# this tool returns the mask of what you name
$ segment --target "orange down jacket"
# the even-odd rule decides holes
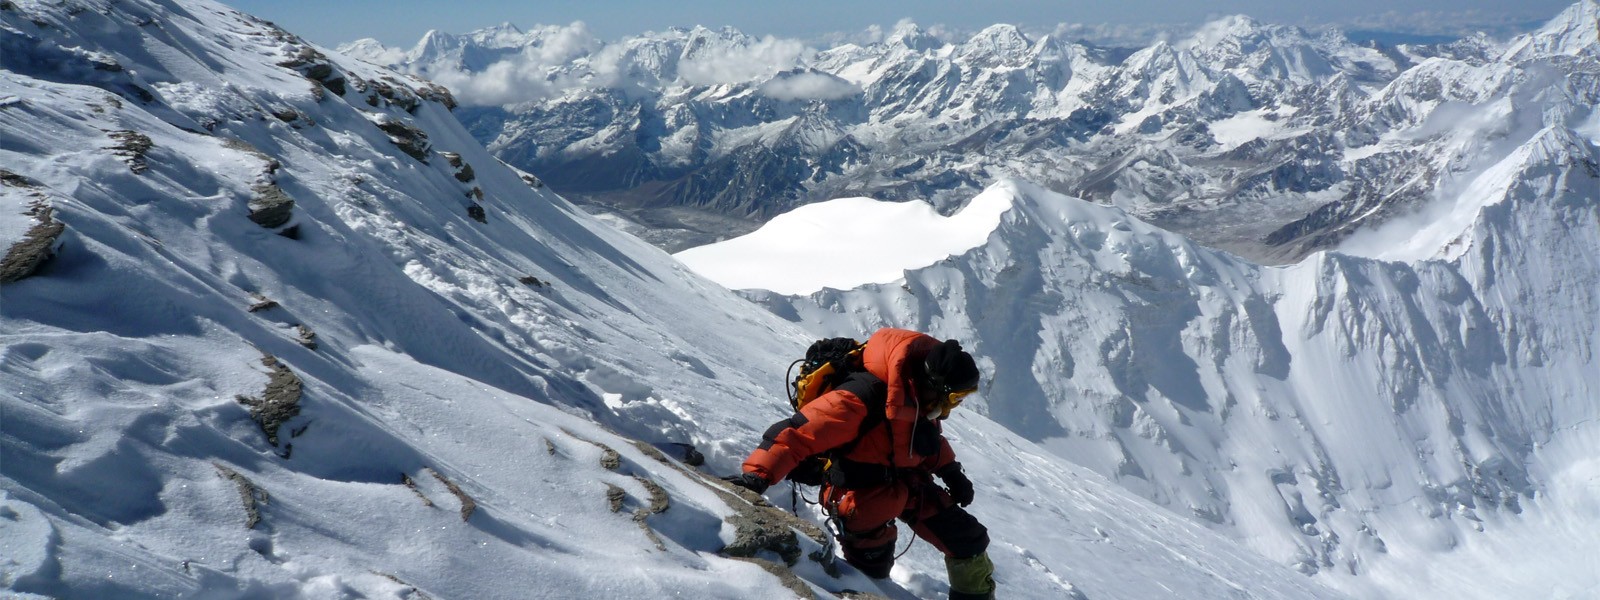
[[[780,481],[805,458],[846,445],[860,437],[860,441],[842,458],[854,462],[933,471],[955,460],[953,451],[941,434],[935,445],[923,445],[925,454],[913,449],[913,438],[939,434],[940,424],[920,418],[921,413],[908,365],[917,364],[939,343],[935,338],[914,331],[886,328],[877,331],[867,341],[862,356],[865,369],[886,384],[884,420],[864,433],[859,429],[870,412],[865,399],[843,389],[833,390],[806,404],[792,417],[774,426],[786,425],[774,434],[770,431],[762,446],[753,451],[743,464],[743,472],[759,474],[771,484]]]

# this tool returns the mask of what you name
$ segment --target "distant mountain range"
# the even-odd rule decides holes
[[[1337,245],[1352,231],[1413,210],[1464,171],[1479,167],[1494,131],[1440,126],[1419,136],[1421,124],[1440,125],[1457,107],[1506,101],[1509,122],[1540,107],[1530,99],[1547,93],[1586,94],[1587,67],[1597,54],[1592,0],[1584,0],[1535,32],[1502,43],[1480,36],[1445,43],[1357,44],[1337,31],[1313,32],[1234,16],[1211,22],[1185,38],[1128,52],[1026,34],[1011,25],[992,25],[960,43],[947,43],[908,23],[875,44],[843,44],[819,51],[775,51],[776,42],[727,29],[676,29],[609,42],[574,42],[569,29],[547,28],[525,32],[508,25],[457,35],[431,31],[415,48],[401,52],[364,39],[340,50],[438,80],[486,84],[513,77],[542,84],[457,111],[459,119],[501,159],[536,174],[567,197],[627,215],[647,226],[635,231],[672,250],[739,233],[796,205],[845,195],[931,202],[946,212],[1001,176],[1017,176],[1066,194],[1120,207],[1161,226],[1259,261],[1282,262]],[[1522,78],[1529,60],[1556,70],[1558,77]],[[748,65],[752,57],[772,60],[767,71],[716,67]]]
[[[838,561],[817,509],[758,506],[716,478],[734,471],[771,422],[790,416],[784,369],[814,338],[900,325],[960,340],[977,355],[984,381],[944,430],[975,485],[1003,597],[1032,599],[1583,598],[1600,596],[1600,393],[1600,119],[1593,1],[1578,4],[1535,34],[1498,44],[1485,40],[1387,53],[1231,18],[1185,40],[1128,53],[1045,43],[1001,26],[981,43],[946,44],[908,27],[886,42],[810,55],[783,39],[716,44],[731,32],[678,31],[679,42],[598,45],[569,28],[542,30],[540,45],[463,55],[481,71],[426,80],[347,57],[211,0],[0,0],[0,526],[0,596],[8,598],[620,598],[939,598],[948,592],[942,553],[922,541],[903,547],[892,578],[876,582]],[[523,108],[595,101],[584,119],[534,130],[606,166],[605,144],[637,144],[640,161],[704,152],[752,187],[834,155],[805,185],[922,186],[948,210],[965,203],[967,225],[906,240],[938,239],[899,271],[800,295],[729,291],[677,259],[578,210],[537,177],[499,162],[457,119],[470,109],[438,81],[480,98],[538,95]],[[1128,210],[1223,234],[1284,231],[1267,209],[1288,198],[1331,209],[1262,253],[1342,244],[1285,267],[1263,266],[1150,225]],[[996,182],[979,201],[959,194],[1012,164],[1030,168],[1047,183],[1128,208],[1098,205],[1014,178]],[[873,213],[906,231],[920,204],[849,213],[865,229]],[[649,212],[685,219],[735,220],[705,208],[668,206]],[[1073,151],[1125,149],[1105,165],[1077,164]],[[510,68],[510,53],[523,63],[573,65],[568,72]],[[1281,88],[1282,104],[1258,105],[1260,90]],[[1148,194],[1211,189],[1165,203]],[[1278,30],[1249,46],[1239,31]],[[1244,178],[1222,196],[1218,173]],[[597,98],[643,121],[617,120]],[[791,504],[780,484],[768,504]]]

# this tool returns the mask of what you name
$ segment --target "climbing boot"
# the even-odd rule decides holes
[[[950,583],[949,600],[994,600],[996,587],[993,577],[994,567],[986,552],[970,558],[959,558],[945,557]]]
[[[889,577],[895,558],[893,544],[870,548],[855,548],[848,545],[844,546],[844,556],[846,561],[871,579],[884,579]]]

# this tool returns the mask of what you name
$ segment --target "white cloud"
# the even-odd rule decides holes
[[[678,75],[684,82],[696,85],[708,85],[746,82],[770,76],[799,65],[801,58],[810,51],[802,42],[792,39],[782,39],[768,36],[748,45],[727,44],[711,46],[678,64]]]
[[[574,87],[592,87],[595,80],[610,81],[609,74],[602,76],[572,68],[573,61],[595,54],[606,47],[582,21],[563,26],[545,26],[528,35],[534,42],[476,72],[460,70],[452,62],[421,66],[419,74],[449,88],[462,103],[470,105],[503,105],[547,98]]]
[[[604,45],[590,30],[586,23],[579,20],[564,27],[556,26],[546,27],[539,30],[540,43],[536,46],[524,46],[522,53],[525,59],[534,62],[549,65],[562,64],[580,56],[590,54],[600,49]]]
[[[758,92],[770,98],[786,101],[795,100],[836,100],[857,94],[862,91],[860,87],[846,80],[829,74],[813,71],[808,72],[781,74],[759,87]]]

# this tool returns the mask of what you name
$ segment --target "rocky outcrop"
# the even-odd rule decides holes
[[[448,479],[430,467],[425,469],[426,471],[445,486],[458,500],[460,504],[460,516],[463,522],[467,521],[475,511],[477,507],[476,502],[468,495],[454,482]]]
[[[440,152],[441,156],[445,157],[449,165],[455,170],[454,175],[457,180],[463,183],[469,183],[475,180],[475,173],[470,164],[466,163],[458,153],[450,152]]]
[[[295,324],[297,342],[304,347],[311,350],[315,350],[319,347],[316,341],[316,333],[304,324]]]
[[[14,282],[35,274],[42,265],[55,255],[59,240],[65,229],[65,225],[53,218],[53,208],[39,202],[28,212],[36,219],[36,223],[24,234],[22,239],[11,246],[0,261],[0,284]]]
[[[247,312],[253,313],[272,309],[278,307],[279,303],[258,293],[252,293],[252,304],[247,308]]]
[[[446,87],[437,84],[429,83],[416,88],[417,94],[424,100],[436,102],[440,103],[448,109],[452,111],[458,107],[458,102],[450,91]]]
[[[248,204],[250,220],[265,228],[276,228],[286,224],[290,221],[295,202],[281,187],[274,183],[269,183],[255,186],[252,190],[254,194]]]
[[[398,120],[390,119],[384,119],[375,124],[378,128],[388,134],[390,141],[408,155],[426,164],[428,161],[431,145],[425,132],[418,128]]]
[[[707,487],[736,512],[724,520],[735,527],[734,540],[718,552],[724,556],[769,564],[779,570],[767,569],[783,578],[785,573],[792,575],[788,568],[797,564],[804,554],[797,531],[804,535],[817,545],[827,547],[831,540],[823,529],[788,512],[771,505],[759,494],[722,481],[708,482]],[[642,443],[635,443],[636,448],[657,461],[694,478],[704,480],[704,476],[698,472],[686,469],[652,446]],[[832,553],[815,552],[807,557],[820,564],[826,572],[838,576]],[[775,554],[784,561],[784,566],[758,558],[767,553]]]
[[[303,383],[299,377],[272,355],[264,354],[261,363],[270,370],[268,383],[259,397],[239,395],[235,400],[249,408],[250,416],[259,426],[272,446],[277,446],[279,441],[278,432],[282,425],[299,414]]]
[[[147,154],[153,146],[152,140],[146,135],[130,130],[111,131],[108,136],[117,143],[109,148],[113,154],[122,159],[134,174],[140,174],[148,170]]]
[[[432,508],[436,505],[421,490],[415,481],[407,473],[401,473],[401,483],[413,492],[423,502],[425,506]]]
[[[413,93],[403,84],[392,78],[384,78],[384,80],[370,82],[371,90],[367,101],[369,105],[378,106],[378,98],[385,100],[390,104],[397,106],[408,112],[415,112],[420,106],[422,99]]]
[[[322,53],[299,37],[269,24],[270,35],[288,48],[288,59],[275,63],[280,67],[294,70],[315,84],[313,90],[319,100],[323,99],[325,90],[341,97],[347,92],[347,80],[345,75]]]
[[[213,464],[220,476],[235,483],[246,515],[246,529],[254,529],[261,521],[260,506],[266,504],[270,501],[270,496],[266,491],[244,476],[233,469],[215,461]]]

